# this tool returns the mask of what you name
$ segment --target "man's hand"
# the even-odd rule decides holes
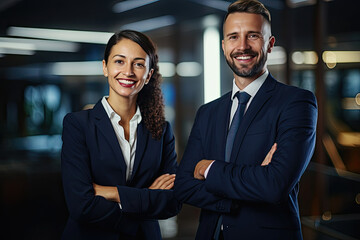
[[[160,176],[152,183],[152,185],[148,188],[151,189],[159,189],[168,190],[172,188],[173,188],[176,174],[164,174]]]
[[[208,167],[214,160],[208,160],[202,159],[204,160],[199,161],[196,166],[194,170],[194,178],[198,179],[199,180],[205,180],[205,179],[204,175],[205,171]]]
[[[261,165],[262,166],[266,166],[271,163],[271,162],[273,155],[275,152],[277,148],[277,143],[274,143],[274,144],[263,161]]]

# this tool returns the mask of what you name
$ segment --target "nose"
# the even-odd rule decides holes
[[[238,50],[243,51],[250,48],[250,44],[249,46],[247,37],[239,37],[238,39],[237,48]]]
[[[123,74],[126,76],[130,76],[134,75],[133,68],[132,64],[125,64],[124,68],[123,69]]]

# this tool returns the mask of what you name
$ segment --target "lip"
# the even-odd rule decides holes
[[[133,87],[136,83],[136,81],[132,79],[121,78],[116,80],[118,81],[118,82],[122,87],[129,88]]]
[[[236,54],[238,55],[234,55],[233,58],[238,62],[247,63],[252,61],[255,57],[254,55],[244,54]]]

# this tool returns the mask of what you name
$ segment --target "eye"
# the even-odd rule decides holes
[[[144,64],[140,63],[135,63],[135,65],[134,63],[135,67],[139,68],[143,68],[146,66]]]
[[[119,59],[115,60],[115,63],[118,64],[122,64],[123,62],[123,60]]]
[[[231,37],[230,35],[228,39],[231,40],[236,40],[238,37],[235,35],[231,35]]]
[[[250,34],[249,33],[248,38],[252,40],[256,40],[260,38],[260,35],[258,34]]]

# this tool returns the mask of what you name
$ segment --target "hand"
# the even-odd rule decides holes
[[[173,188],[176,174],[164,174],[160,176],[152,183],[152,185],[148,188],[151,189],[163,189],[168,190],[172,188]]]
[[[95,196],[101,196],[110,201],[120,203],[120,199],[117,187],[113,186],[104,186],[93,183],[93,187],[95,192]]]
[[[199,161],[195,167],[194,172],[194,178],[195,178],[199,180],[205,180],[204,173],[205,175],[205,171],[208,167],[214,160],[208,160],[202,159],[204,160]]]
[[[273,155],[275,152],[277,148],[277,143],[274,143],[274,144],[266,156],[261,165],[262,166],[266,166],[271,163],[271,162]]]

